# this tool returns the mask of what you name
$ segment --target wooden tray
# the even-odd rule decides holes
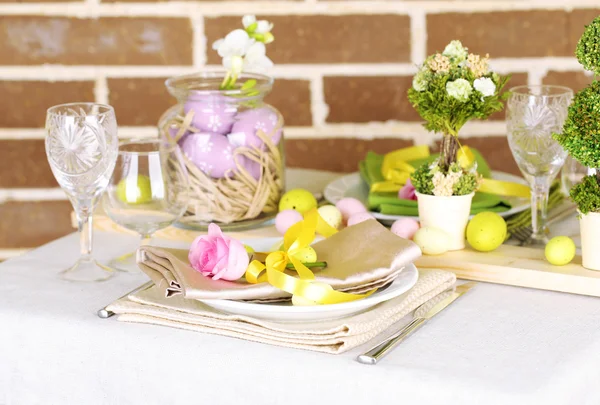
[[[555,291],[600,297],[600,271],[594,271],[586,269],[581,265],[581,256],[576,256],[572,263],[564,266],[554,266],[545,261],[543,249],[537,249],[506,245],[502,245],[496,251],[484,253],[475,251],[469,248],[459,251],[450,252],[437,256],[422,256],[415,264],[419,269],[426,268],[452,271],[460,279],[479,281],[516,286]]]

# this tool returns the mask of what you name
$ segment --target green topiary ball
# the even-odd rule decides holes
[[[576,203],[578,209],[582,214],[586,214],[590,212],[600,212],[600,187],[595,176],[587,176],[582,179],[582,181],[573,187],[570,192],[571,199]]]
[[[563,127],[563,132],[560,134],[554,134],[554,137],[569,154],[587,167],[597,168],[600,167],[600,81],[594,81],[591,85],[576,94],[571,104],[568,109],[568,114]]]
[[[586,27],[583,34],[580,39],[576,48],[576,55],[578,60],[585,69],[591,71],[600,76],[600,17],[597,17],[588,25]]]

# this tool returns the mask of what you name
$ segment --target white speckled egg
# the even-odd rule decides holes
[[[370,213],[366,212],[361,212],[363,213],[357,213],[353,215],[348,219],[347,224],[348,226],[352,226],[365,221],[370,220],[375,220],[375,219]]]
[[[264,143],[257,135],[257,131],[262,130],[265,134],[270,135],[272,140],[275,145],[279,144],[282,134],[282,128],[272,133],[277,126],[278,120],[278,115],[274,110],[265,107],[263,108],[254,109],[243,111],[236,115],[235,120],[231,129],[231,137],[236,138],[236,142],[245,146],[251,146],[259,148],[264,148]]]
[[[190,134],[180,141],[180,146],[184,154],[200,169],[206,174],[214,178],[221,178],[229,171],[235,170],[236,166],[233,157],[233,149],[226,136],[215,133],[200,133],[196,134]]]
[[[397,220],[392,224],[391,228],[391,232],[403,238],[408,239],[412,239],[419,228],[419,222],[411,218],[402,218]]]
[[[418,229],[414,235],[413,240],[420,248],[423,254],[428,255],[437,255],[445,253],[449,250],[450,238],[445,232],[439,229],[430,227],[425,227]]]
[[[206,96],[200,96],[196,99],[190,99],[184,105],[184,114],[188,114],[189,111],[193,111],[194,114],[191,125],[202,132],[207,132],[216,133],[224,135],[230,132],[235,120],[237,109],[234,101],[230,101],[225,97],[218,95],[208,95]]]
[[[342,214],[338,208],[332,205],[324,205],[326,206],[318,207],[318,211],[323,220],[328,223],[332,227],[337,229],[341,226],[342,222]]]
[[[275,226],[278,232],[283,235],[291,226],[303,220],[303,216],[298,211],[294,210],[283,210],[276,215],[275,222]]]
[[[367,211],[366,207],[356,198],[347,197],[340,200],[336,203],[336,206],[340,211],[342,213],[343,221],[348,221],[349,218],[355,214],[368,212]]]

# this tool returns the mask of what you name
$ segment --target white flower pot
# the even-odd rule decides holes
[[[581,216],[580,221],[580,227],[582,255],[582,265],[587,269],[600,271],[600,213],[589,213]]]
[[[436,196],[417,193],[418,205],[420,223],[422,227],[430,227],[440,229],[447,233],[450,239],[449,250],[460,250],[465,248],[465,232],[469,219],[472,199],[475,193],[461,196]]]

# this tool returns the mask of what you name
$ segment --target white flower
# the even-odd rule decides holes
[[[467,48],[465,48],[459,40],[453,40],[447,45],[442,53],[442,55],[446,56],[455,60],[456,61],[463,61],[467,59],[468,53]]]
[[[266,20],[259,20],[257,21],[255,15],[245,15],[242,19],[243,26],[246,30],[254,24],[257,26],[251,31],[260,34],[264,34],[269,32],[273,29],[274,24]]]
[[[256,42],[249,48],[245,56],[243,70],[247,72],[263,73],[273,66],[273,62],[266,56],[266,48],[264,43]]]
[[[256,41],[250,37],[247,32],[241,29],[236,29],[228,34],[224,39],[220,39],[214,42],[212,46],[214,50],[217,50],[218,54],[223,58],[237,56],[244,56],[248,50]]]
[[[413,76],[412,86],[415,90],[421,92],[426,90],[428,86],[428,82],[426,73],[428,73],[424,70],[420,70],[420,71],[416,73],[414,77]]]
[[[488,78],[479,78],[474,80],[473,87],[478,91],[485,97],[493,96],[496,91],[496,87],[492,79]]]
[[[464,79],[460,78],[446,83],[446,90],[449,95],[454,98],[462,102],[466,102],[471,94],[473,90],[470,83]]]
[[[439,171],[434,174],[432,181],[434,186],[433,191],[433,195],[438,196],[453,196],[453,189],[454,185],[458,182],[463,173],[459,172],[450,172],[445,175]]]

